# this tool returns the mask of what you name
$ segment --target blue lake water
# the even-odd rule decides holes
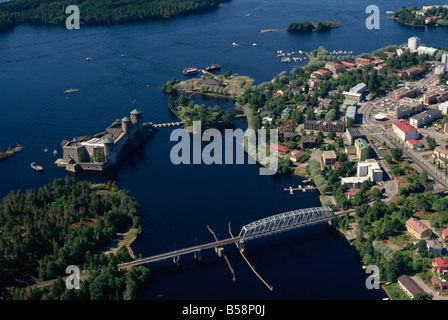
[[[370,52],[385,45],[406,43],[409,36],[419,36],[424,44],[448,47],[448,31],[440,29],[412,29],[401,26],[386,18],[386,10],[396,10],[408,3],[401,1],[377,1],[382,16],[380,30],[368,30],[365,25],[367,3],[355,0],[340,2],[326,0],[319,2],[307,0],[233,0],[217,10],[186,17],[150,22],[104,26],[82,26],[80,30],[68,30],[63,27],[24,24],[7,33],[0,34],[0,108],[2,123],[0,127],[0,150],[19,143],[25,147],[22,152],[0,163],[0,196],[6,195],[10,190],[36,188],[66,175],[65,170],[55,167],[53,149],[61,153],[61,141],[72,137],[100,132],[117,118],[125,117],[136,106],[143,111],[144,120],[156,123],[174,120],[167,107],[167,96],[161,92],[162,85],[173,77],[184,79],[182,68],[220,63],[223,71],[231,70],[236,73],[253,77],[257,84],[270,80],[278,73],[304,63],[283,64],[277,56],[276,51],[310,51],[322,45],[329,50],[353,50],[355,54]],[[230,220],[236,234],[244,224],[281,212],[320,205],[314,194],[289,195],[282,190],[286,186],[299,184],[301,179],[260,176],[256,165],[192,165],[176,166],[170,163],[169,153],[174,143],[169,141],[172,128],[163,128],[150,140],[107,172],[75,174],[77,178],[97,182],[115,180],[119,187],[129,189],[142,206],[144,236],[133,244],[134,252],[146,256],[213,240],[206,227],[210,225],[223,238],[228,236],[227,225]],[[253,274],[234,248],[227,247],[229,258],[237,274],[234,283],[225,261],[216,258],[213,252],[204,253],[204,262],[196,264],[191,256],[182,258],[180,270],[169,262],[153,265],[151,285],[140,294],[139,299],[379,299],[385,296],[380,290],[366,290],[364,273],[356,253],[338,233],[324,225],[248,243],[246,254],[257,270],[275,289],[271,293]],[[317,21],[325,19],[341,23],[342,27],[327,32],[298,35],[287,34],[286,28],[290,22],[305,20]],[[44,166],[44,172],[33,172],[29,166],[33,161]],[[198,98],[200,102],[213,106],[222,102]],[[69,88],[78,88],[79,92],[69,95],[62,93]],[[278,32],[259,33],[261,29],[278,28]],[[411,4],[419,6],[428,2],[418,1]],[[238,120],[237,125],[244,129],[244,121]]]

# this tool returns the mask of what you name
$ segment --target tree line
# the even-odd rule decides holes
[[[99,1],[83,0],[15,0],[0,4],[0,31],[8,30],[13,27],[13,23],[24,22],[52,24],[64,25],[68,16],[65,12],[65,8],[71,5],[77,5],[80,10],[80,19],[82,24],[92,25],[93,24],[107,24],[117,22],[128,22],[141,21],[185,15],[213,9],[217,8],[221,3],[228,0],[115,0],[105,0]]]
[[[55,179],[51,184],[35,189],[12,191],[0,202],[0,290],[5,288],[8,283],[8,273],[13,272],[23,273],[45,280],[56,278],[58,275],[65,274],[65,268],[70,264],[78,265],[90,259],[91,255],[113,239],[118,232],[122,232],[131,227],[141,230],[141,219],[139,213],[139,205],[128,190],[119,190],[114,182],[94,188],[89,182],[77,182],[74,178],[67,176],[64,183],[61,179]]]

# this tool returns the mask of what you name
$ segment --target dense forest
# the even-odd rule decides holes
[[[16,0],[0,4],[0,32],[7,30],[13,27],[14,23],[22,22],[41,23],[65,25],[65,21],[69,15],[64,10],[70,5],[77,5],[80,10],[80,16],[81,24],[104,24],[118,22],[142,21],[160,18],[166,18],[194,13],[209,10],[217,8],[222,2],[230,0],[104,0],[100,1],[88,0]]]
[[[36,190],[31,188],[24,193],[20,190],[10,192],[0,203],[0,291],[11,285],[17,275],[29,275],[44,280],[52,279],[65,274],[65,268],[69,265],[81,265],[85,263],[94,261],[93,253],[100,249],[114,238],[118,232],[122,232],[131,227],[141,230],[141,219],[139,213],[139,205],[127,190],[119,190],[114,182],[99,186],[93,186],[88,182],[77,182],[72,178],[67,176],[64,183],[61,179],[57,179],[51,184],[46,185]]]
[[[294,22],[289,24],[287,28],[288,33],[289,32],[296,33],[302,33],[316,31],[320,31],[329,30],[333,28],[335,28],[341,26],[337,24],[332,22],[328,22],[327,20],[324,21],[316,22],[312,23],[307,21],[303,22]]]

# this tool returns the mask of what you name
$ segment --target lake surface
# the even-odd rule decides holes
[[[61,153],[61,140],[100,132],[117,118],[124,118],[135,106],[143,111],[144,120],[159,123],[174,120],[167,107],[167,96],[161,92],[162,85],[171,78],[184,79],[182,69],[191,66],[200,67],[219,62],[223,72],[228,70],[254,78],[257,84],[270,80],[278,73],[304,63],[282,63],[277,56],[277,51],[310,51],[322,45],[329,50],[353,50],[355,55],[389,45],[406,43],[409,36],[419,36],[424,44],[448,47],[447,31],[440,29],[409,29],[384,18],[387,10],[396,10],[407,3],[399,1],[377,1],[382,17],[380,30],[368,30],[365,26],[367,4],[352,0],[342,3],[333,1],[255,0],[233,0],[218,10],[186,17],[142,23],[92,27],[82,26],[80,30],[68,30],[63,27],[25,24],[0,35],[0,108],[2,119],[0,130],[0,150],[20,144],[25,147],[22,152],[0,163],[0,197],[12,190],[37,188],[67,174],[52,163]],[[147,256],[214,240],[206,227],[210,225],[221,238],[228,238],[228,222],[236,235],[244,224],[281,212],[321,205],[313,193],[289,195],[283,187],[302,183],[299,177],[284,178],[260,176],[256,165],[172,165],[169,152],[175,143],[170,141],[171,128],[162,128],[154,137],[115,166],[103,173],[76,173],[77,178],[97,182],[115,180],[119,187],[129,189],[142,206],[144,236],[132,245],[135,253]],[[139,299],[379,299],[385,296],[380,290],[366,290],[364,273],[356,253],[336,231],[324,225],[310,228],[247,243],[246,256],[275,291],[269,291],[253,273],[231,245],[225,248],[237,276],[234,283],[225,261],[217,258],[212,251],[205,252],[203,261],[198,264],[189,256],[181,257],[181,269],[168,262],[152,265],[152,279],[149,287],[140,294]],[[304,20],[318,21],[326,19],[340,23],[343,27],[327,32],[291,36],[285,30],[290,22]],[[44,172],[34,172],[29,168],[32,161],[44,166]],[[212,106],[223,102],[199,98],[199,102]],[[79,92],[69,95],[62,93],[69,88],[78,88]],[[278,32],[259,33],[261,29],[278,28]],[[244,122],[238,119],[237,127],[245,128]],[[427,2],[419,1],[411,4],[419,6]],[[60,152],[55,157],[52,150]],[[228,101],[223,105],[232,107]]]

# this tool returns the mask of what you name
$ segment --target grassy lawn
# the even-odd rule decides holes
[[[393,283],[385,285],[383,287],[391,298],[391,300],[410,300],[410,298],[400,289],[398,284],[396,283]]]

